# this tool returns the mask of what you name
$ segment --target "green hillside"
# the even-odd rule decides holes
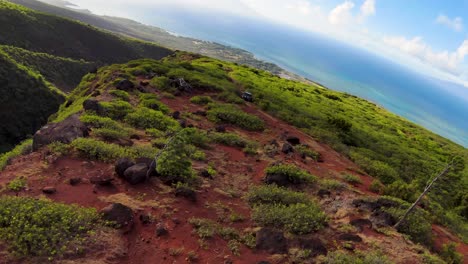
[[[0,120],[2,120],[2,126],[0,126],[0,152],[7,150],[25,138],[25,136],[34,134],[37,129],[47,121],[48,117],[56,111],[58,107],[64,100],[64,95],[59,92],[46,82],[42,76],[35,73],[23,66],[18,64],[0,49],[0,95]]]

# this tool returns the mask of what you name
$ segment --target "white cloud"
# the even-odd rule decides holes
[[[349,1],[345,1],[345,2],[335,7],[329,14],[328,19],[329,23],[333,25],[337,25],[344,24],[350,22],[353,18],[351,12],[355,5],[353,2]]]
[[[312,9],[314,12],[317,7],[313,7],[310,3],[310,2],[304,0],[301,0],[297,1],[290,1],[290,3],[286,4],[286,8],[291,10],[296,11],[301,14],[306,15],[310,14]]]
[[[385,44],[398,49],[420,60],[441,70],[458,76],[462,75],[461,65],[466,57],[468,56],[468,40],[464,41],[457,50],[451,52],[446,50],[437,52],[432,49],[429,45],[425,43],[421,37],[416,37],[409,39],[399,36],[401,37],[384,37],[383,40]]]
[[[375,0],[366,0],[363,4],[360,9],[361,11],[361,15],[365,17],[373,15],[375,15],[376,11],[375,6]]]
[[[460,17],[456,17],[452,19],[443,14],[442,14],[437,17],[435,22],[438,24],[440,24],[446,26],[451,29],[457,32],[459,32],[463,31],[463,19]]]

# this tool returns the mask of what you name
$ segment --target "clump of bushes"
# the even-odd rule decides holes
[[[179,134],[170,139],[164,151],[162,152],[157,161],[157,165],[156,169],[162,180],[164,182],[167,184],[187,183],[194,178],[194,173],[192,169],[192,163],[190,159],[191,153],[190,149],[185,139],[182,135]]]
[[[95,115],[89,114],[85,114],[80,117],[81,121],[90,126],[93,127],[93,133],[97,136],[102,138],[106,140],[115,140],[124,138],[128,138],[130,135],[134,133],[133,129],[126,127],[120,123],[108,117],[103,117]]]
[[[244,148],[250,143],[245,139],[236,134],[232,133],[211,133],[210,136],[213,142],[224,145],[229,146],[235,147]]]
[[[33,256],[50,257],[59,256],[68,251],[75,252],[85,246],[86,240],[89,234],[95,227],[99,217],[95,209],[88,209],[73,205],[67,205],[53,202],[48,200],[20,197],[2,196],[0,199],[0,240],[4,241],[15,255],[22,256]]]
[[[237,107],[233,105],[227,104],[210,104],[210,108],[207,112],[208,119],[214,122],[219,123],[224,123],[231,124],[250,131],[262,131],[265,129],[265,125],[263,121],[258,117],[244,112]]]
[[[166,105],[159,101],[159,100],[157,96],[158,95],[145,93],[140,95],[140,106],[143,107],[149,108],[155,110],[161,111],[162,113],[167,114],[170,112],[170,108]]]
[[[326,215],[317,204],[308,198],[305,194],[278,187],[274,185],[268,185],[270,186],[252,187],[247,196],[247,200],[253,208],[252,219],[261,225],[266,226],[270,226],[284,229],[295,234],[306,234],[321,229],[326,222]]]
[[[351,174],[345,174],[342,176],[345,181],[351,184],[356,185],[361,184],[362,182],[361,178],[358,176]]]
[[[27,182],[25,178],[23,177],[18,177],[14,179],[7,184],[7,189],[12,190],[10,191],[18,192],[26,188]]]
[[[110,144],[105,142],[90,138],[79,138],[74,140],[70,145],[75,148],[79,153],[89,159],[102,161],[109,162],[117,159],[123,157],[129,157],[129,152],[127,148],[114,144]]]
[[[146,129],[151,128],[155,128],[162,131],[165,131],[169,129],[175,129],[179,127],[179,123],[175,120],[167,116],[160,111],[158,111],[144,107],[139,107],[133,112],[127,115],[124,121],[137,128]]]
[[[294,165],[290,164],[282,164],[278,165],[275,165],[267,167],[266,172],[265,170],[267,178],[271,176],[278,175],[280,175],[286,177],[291,184],[311,183],[316,181],[316,177]]]
[[[133,108],[131,104],[125,101],[118,99],[110,102],[101,102],[99,103],[100,105],[103,109],[104,115],[111,118],[115,120],[120,120],[124,118],[127,114],[133,111]]]
[[[202,105],[206,105],[213,102],[212,98],[208,96],[195,96],[191,98],[190,101],[191,102],[195,104]]]
[[[109,93],[110,94],[119,99],[125,101],[129,101],[130,97],[128,93],[128,92],[121,90],[110,90]]]
[[[325,189],[328,190],[341,190],[346,188],[346,184],[345,184],[340,181],[333,179],[321,179],[320,182],[320,186]]]
[[[457,252],[456,247],[457,245],[454,243],[448,243],[443,245],[440,253],[439,254],[443,260],[444,260],[448,263],[456,264],[460,264],[463,263],[463,256],[459,253]]]
[[[7,166],[11,159],[12,159],[21,155],[22,155],[31,150],[32,146],[32,139],[29,139],[24,141],[15,147],[15,148],[8,152],[1,154],[0,155],[0,171],[2,171]]]
[[[294,147],[295,151],[296,151],[303,157],[309,157],[316,161],[318,161],[321,159],[321,155],[320,154],[309,147],[305,145],[299,145]]]
[[[347,263],[360,264],[392,264],[393,262],[388,259],[389,258],[379,251],[362,252],[358,252],[355,254],[350,253],[340,250],[336,250],[338,251],[329,252],[325,257],[321,257],[318,262],[322,264],[343,264]]]

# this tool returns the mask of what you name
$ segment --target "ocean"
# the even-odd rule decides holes
[[[468,88],[457,84],[433,78],[419,73],[414,69],[410,69],[351,45],[317,34],[274,23],[220,14],[215,15],[196,10],[160,9],[138,10],[138,20],[148,24],[160,27],[177,34],[220,43],[250,51],[258,58],[275,63],[285,69],[322,84],[331,89],[346,92],[374,102],[392,112],[426,128],[463,146],[468,148]]]

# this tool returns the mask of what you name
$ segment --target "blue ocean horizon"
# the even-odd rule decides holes
[[[220,14],[216,15],[190,10],[159,9],[143,11],[138,10],[140,20],[144,23],[160,27],[177,34],[220,43],[252,52],[257,58],[274,63],[287,70],[319,83],[331,89],[355,95],[373,102],[394,113],[467,148],[468,144],[468,88],[457,84],[441,80],[424,75],[359,48],[310,32],[268,22],[236,17]]]

